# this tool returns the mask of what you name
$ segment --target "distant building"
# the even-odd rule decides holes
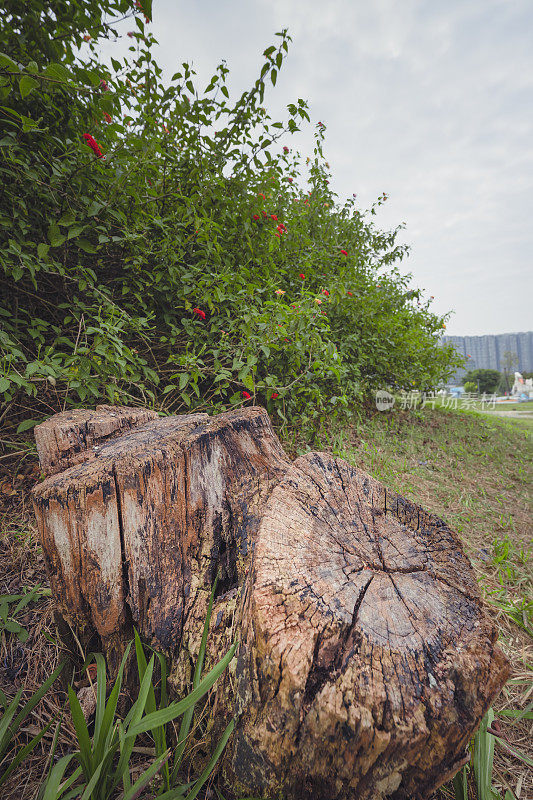
[[[464,356],[469,356],[464,369],[459,370],[448,382],[449,384],[460,383],[466,371],[476,369],[493,369],[503,372],[504,368],[503,358],[506,351],[514,354],[517,360],[510,368],[511,373],[517,370],[523,373],[533,371],[533,331],[528,332],[511,333],[496,335],[472,336],[461,337],[455,336],[442,336],[442,344],[451,344]]]

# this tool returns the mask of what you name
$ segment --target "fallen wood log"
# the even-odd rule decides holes
[[[466,761],[469,738],[508,676],[508,664],[495,642],[497,633],[484,614],[473,573],[455,534],[440,519],[395,494],[357,468],[326,454],[311,453],[290,464],[263,409],[249,408],[212,417],[202,414],[152,419],[135,418],[130,409],[100,408],[84,415],[80,425],[91,428],[86,455],[63,448],[66,470],[57,472],[61,460],[48,443],[45,451],[52,474],[34,490],[34,502],[50,581],[61,615],[85,637],[97,631],[111,666],[116,665],[135,624],[145,641],[172,657],[172,681],[177,693],[186,689],[199,645],[209,591],[216,572],[221,572],[210,635],[210,660],[217,661],[236,636],[240,641],[238,655],[216,693],[214,731],[235,713],[239,722],[225,752],[223,770],[236,791],[272,798],[278,790],[287,798],[356,799],[426,797]],[[57,415],[36,430],[37,441],[54,442],[54,430],[70,426],[70,440],[83,441],[76,433],[76,422]]]

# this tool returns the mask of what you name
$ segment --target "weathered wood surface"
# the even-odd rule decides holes
[[[95,630],[114,665],[132,634],[132,621],[146,641],[173,657],[179,652],[184,636],[200,637],[210,588],[218,568],[221,573],[218,596],[243,585],[250,545],[271,487],[290,465],[266,415],[260,408],[209,418],[205,413],[153,419],[91,449],[91,459],[51,476],[34,490],[34,503],[52,588],[63,616],[76,628]],[[94,418],[91,426],[105,428],[104,420]],[[60,428],[64,426],[63,415],[59,415]],[[215,618],[221,623],[219,608]]]
[[[126,409],[101,408],[74,421],[61,414],[47,422],[46,437],[36,429],[37,442],[52,442],[56,423],[59,443],[74,441],[75,447],[45,445],[43,465],[52,474],[34,490],[34,503],[52,588],[63,616],[85,636],[96,630],[113,666],[136,625],[144,639],[173,658],[172,682],[179,693],[186,687],[199,646],[210,587],[218,569],[221,573],[210,634],[209,659],[217,661],[235,637],[241,638],[238,657],[219,686],[214,700],[218,713],[213,731],[235,712],[240,721],[223,757],[225,777],[244,793],[271,798],[280,789],[286,798],[320,798],[333,800],[426,797],[464,763],[469,739],[508,674],[507,662],[495,643],[496,631],[484,615],[474,576],[457,538],[441,520],[388,490],[364,472],[325,454],[311,453],[290,464],[263,409],[249,408],[212,417],[202,414],[146,420]]]
[[[325,454],[313,453],[297,459],[270,497],[258,531],[247,607],[244,612],[238,695],[243,716],[232,747],[236,774],[259,788],[271,782],[272,766],[295,797],[347,798],[424,797],[449,778],[466,760],[466,748],[473,731],[508,675],[506,659],[495,645],[496,631],[484,615],[473,573],[456,536],[440,519],[386,489],[380,482],[345,462]]]
[[[97,406],[96,411],[79,409],[56,415],[35,428],[35,436],[41,467],[46,476],[60,472],[73,465],[87,461],[95,457],[102,442],[109,438],[157,417],[157,413],[146,409],[104,406]]]

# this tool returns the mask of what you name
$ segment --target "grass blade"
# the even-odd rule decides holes
[[[147,668],[147,664],[143,646],[139,634],[135,628],[135,645],[139,678],[141,683]],[[166,743],[165,726],[154,727],[151,732],[154,739],[156,750],[156,756],[159,756],[166,752],[167,748]],[[166,692],[166,661],[162,654],[157,654],[161,669],[161,708],[166,707],[167,703]],[[157,710],[157,706],[154,685],[151,683],[145,707],[147,714],[153,713]],[[168,761],[165,761],[163,768],[163,777],[165,788],[170,789],[170,776],[169,772]]]
[[[455,796],[455,800],[467,800],[467,793],[468,789],[467,780],[467,772],[466,767],[463,767],[454,777],[452,782]]]
[[[146,786],[155,776],[161,769],[164,763],[168,760],[171,751],[167,751],[157,758],[153,763],[135,782],[128,792],[124,794],[123,800],[136,800]]]
[[[107,676],[105,660],[101,653],[92,653],[89,658],[94,658],[97,668],[96,685],[97,683],[96,696],[95,724],[94,728],[93,741],[98,741],[100,734],[105,708],[107,681]]]
[[[102,761],[97,767],[94,772],[86,786],[84,791],[81,797],[81,800],[90,800],[92,794],[100,778],[100,775],[104,766],[105,761]]]
[[[197,688],[190,693],[187,697],[145,717],[129,731],[130,735],[137,735],[152,729],[154,727],[165,724],[176,718],[193,705],[207,693],[211,687],[218,679],[234,656],[237,645],[235,643],[217,665],[211,669],[200,683]]]
[[[129,762],[127,766],[123,771],[122,778],[124,794],[131,786],[131,778],[129,768]],[[124,729],[123,725],[119,721],[118,728],[119,744],[121,756],[124,751],[125,747],[125,738]]]
[[[31,741],[18,751],[16,755],[0,778],[0,787],[25,758],[31,753],[56,720],[58,718],[54,716],[47,724]]]
[[[225,747],[227,742],[235,727],[235,720],[233,719],[227,726],[218,743],[209,761],[204,770],[199,777],[190,793],[186,796],[186,800],[194,800],[202,787],[211,774],[219,758]]]
[[[174,756],[174,760],[171,778],[171,784],[175,783],[181,764],[186,745],[191,723],[193,718],[195,704],[184,712],[180,728],[177,747]],[[193,677],[193,690],[197,688],[200,682],[205,656],[207,641],[208,631],[212,613],[212,608],[218,580],[218,574],[213,585],[209,601],[200,647]]]
[[[12,740],[14,732],[17,728],[10,729],[10,724],[17,710],[24,689],[19,689],[12,702],[8,705],[0,722],[0,756],[3,756],[9,745]]]
[[[131,717],[131,721],[128,727],[124,732],[124,745],[117,766],[112,786],[113,790],[123,779],[125,771],[129,769],[129,763],[137,735],[131,735],[129,731],[137,725],[141,719],[150,690],[151,688],[153,692],[152,677],[154,665],[154,656],[152,656],[143,676],[137,699],[134,705],[134,712]]]
[[[62,757],[52,769],[49,777],[46,783],[44,792],[41,800],[57,800],[58,797],[61,797],[62,792],[59,792],[60,786],[66,771],[75,754],[71,753]],[[78,770],[78,774],[81,774],[81,766]]]
[[[89,781],[92,773],[93,759],[92,745],[86,721],[77,696],[70,685],[68,688],[68,696],[71,715],[77,737],[79,750],[79,759],[86,779]]]
[[[122,679],[125,666],[131,647],[131,641],[127,647],[121,662],[114,685],[112,689],[103,714],[98,738],[94,738],[94,763],[98,763],[102,761],[105,749],[109,747],[114,734],[114,723],[117,704],[122,684]]]
[[[63,669],[66,662],[61,662],[54,672],[51,674],[38,690],[25,705],[14,722],[13,726],[15,730],[21,725],[24,720],[33,710],[55,681]]]
[[[494,713],[491,707],[484,717],[482,721],[478,732],[475,737],[474,742],[473,764],[477,790],[478,800],[493,800],[492,789],[492,778],[494,751],[494,737],[486,729],[491,726],[494,719]]]
[[[523,752],[506,741],[498,737],[496,737],[499,744],[518,759],[530,767],[533,767],[533,759]]]

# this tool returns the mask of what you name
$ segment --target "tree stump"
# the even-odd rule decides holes
[[[99,408],[73,421],[59,414],[36,429],[37,442],[47,441],[43,465],[56,472],[34,489],[34,502],[51,585],[62,615],[84,635],[97,631],[112,666],[116,664],[135,625],[148,643],[172,657],[172,683],[178,693],[186,688],[199,646],[210,587],[218,569],[222,574],[214,606],[208,658],[213,662],[239,637],[239,654],[216,690],[214,733],[233,714],[239,721],[224,754],[223,771],[236,791],[257,796],[332,800],[427,797],[466,761],[469,739],[509,674],[506,659],[495,644],[496,630],[484,615],[474,576],[456,535],[437,517],[390,491],[364,472],[326,454],[311,453],[290,464],[263,409],[249,408],[212,417],[202,414],[145,420],[128,409]],[[56,427],[81,449],[52,445]],[[89,443],[85,457],[79,443]],[[85,427],[85,440],[75,426]]]

